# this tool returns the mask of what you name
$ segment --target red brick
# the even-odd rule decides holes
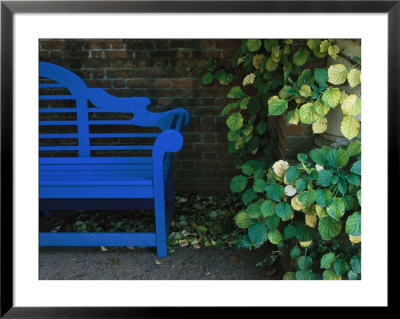
[[[164,88],[169,87],[169,79],[158,79],[156,80],[156,84],[155,86],[159,88]]]
[[[123,47],[123,41],[121,40],[111,40],[111,47],[114,49],[122,49]]]
[[[188,49],[178,49],[177,52],[177,57],[178,59],[182,59],[191,58],[192,56],[192,51]]]
[[[78,51],[65,51],[65,59],[87,59],[89,56],[89,52],[87,51],[80,50]]]
[[[41,51],[43,50],[39,51],[39,58],[42,59],[48,59],[49,57],[49,52],[47,51]]]
[[[134,80],[129,80],[127,81],[127,85],[128,87],[137,88],[150,88],[154,87],[154,80],[152,79],[132,79]]]
[[[42,40],[41,43],[42,48],[45,49],[62,50],[66,48],[66,44],[64,40]]]
[[[107,77],[114,78],[132,78],[134,73],[133,72],[132,70],[116,69],[110,69],[108,70],[107,71]]]
[[[85,47],[89,49],[106,49],[110,48],[110,41],[108,40],[90,40],[86,41]]]
[[[132,56],[132,51],[124,50],[113,50],[111,51],[106,51],[106,58],[117,59],[131,59],[133,55]]]
[[[99,50],[91,50],[90,53],[91,58],[103,58],[103,51]]]
[[[185,88],[190,88],[199,86],[200,83],[198,79],[174,79],[172,80],[171,81],[171,85],[172,87]]]
[[[215,134],[203,134],[203,141],[207,143],[215,143],[216,139],[215,138]]]
[[[110,61],[95,59],[89,59],[91,60],[83,61],[83,67],[86,68],[106,68],[110,67]]]
[[[162,106],[170,106],[172,104],[172,100],[167,98],[160,98],[159,101],[159,105]]]

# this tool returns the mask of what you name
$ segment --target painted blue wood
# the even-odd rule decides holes
[[[74,107],[50,108],[40,108],[39,112],[43,114],[71,113],[76,115],[76,120],[55,119],[38,121],[40,126],[75,126],[78,133],[40,133],[39,139],[52,139],[52,145],[39,146],[39,151],[79,151],[79,157],[40,157],[39,162],[39,186],[40,208],[47,217],[51,210],[94,209],[138,209],[149,208],[155,210],[156,233],[40,233],[40,246],[156,246],[158,257],[167,257],[167,238],[169,223],[174,213],[171,153],[179,151],[183,144],[182,129],[189,123],[189,115],[187,111],[179,108],[160,113],[156,113],[146,110],[151,101],[145,97],[115,97],[98,88],[88,88],[82,79],[75,74],[59,66],[44,62],[39,63],[40,76],[52,80],[56,83],[43,83],[38,87],[49,89],[67,88],[70,94],[58,94],[39,95],[39,100],[49,101],[62,100],[75,100]],[[129,125],[158,128],[162,133],[90,133],[90,125],[124,126]],[[102,157],[92,156],[91,151],[109,151],[112,150],[151,151],[151,157]],[[132,138],[137,139],[146,139],[146,145],[94,145],[92,140],[97,138],[106,139]],[[97,120],[88,118],[91,113],[128,113],[133,116],[129,120]],[[57,145],[57,139],[70,138],[77,140],[77,146]],[[89,108],[89,101],[94,107]]]

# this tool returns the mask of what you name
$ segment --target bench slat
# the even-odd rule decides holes
[[[78,98],[72,95],[40,95],[39,98],[41,100],[75,100]]]

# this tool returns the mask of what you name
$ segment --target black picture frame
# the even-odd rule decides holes
[[[136,308],[124,307],[120,308],[106,307],[102,308],[94,307],[76,308],[78,307],[52,308],[40,307],[30,308],[14,307],[13,300],[13,222],[12,218],[13,204],[13,56],[13,21],[15,13],[120,13],[124,12],[151,13],[206,13],[210,12],[221,13],[226,12],[249,13],[263,12],[268,13],[388,13],[388,104],[389,110],[388,123],[388,147],[389,153],[388,198],[389,208],[393,202],[395,186],[399,177],[398,167],[399,163],[399,99],[400,85],[399,76],[400,70],[399,57],[400,35],[399,31],[400,23],[400,0],[394,1],[1,1],[1,249],[1,317],[14,318],[119,318],[146,317],[166,317],[173,318],[180,317],[188,308]]]

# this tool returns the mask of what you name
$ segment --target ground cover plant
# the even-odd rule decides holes
[[[221,116],[225,116],[228,129],[229,153],[234,154],[236,167],[241,170],[241,174],[234,177],[229,185],[233,193],[241,194],[245,208],[235,215],[235,221],[238,227],[247,230],[247,234],[238,236],[238,247],[258,248],[267,243],[277,245],[277,255],[289,254],[294,259],[293,270],[286,273],[283,279],[359,279],[361,260],[361,157],[360,128],[361,98],[350,91],[361,83],[361,57],[350,57],[353,66],[347,68],[344,64],[332,62],[329,67],[323,67],[319,61],[326,65],[328,55],[334,62],[343,50],[334,39],[282,40],[242,39],[242,44],[233,58],[231,72],[226,72],[212,59],[208,60],[202,82],[204,86],[215,80],[230,87],[227,97],[231,100],[222,111]],[[294,166],[283,160],[273,162],[273,143],[280,142],[273,135],[269,119],[283,116],[289,125],[312,125],[313,134],[322,134],[328,127],[327,113],[336,108],[340,108],[342,112],[340,131],[351,143],[346,147],[333,148],[323,147],[312,150],[308,156],[300,153]],[[240,74],[241,85],[233,84],[236,74]],[[344,240],[343,234],[348,235],[348,241]]]

